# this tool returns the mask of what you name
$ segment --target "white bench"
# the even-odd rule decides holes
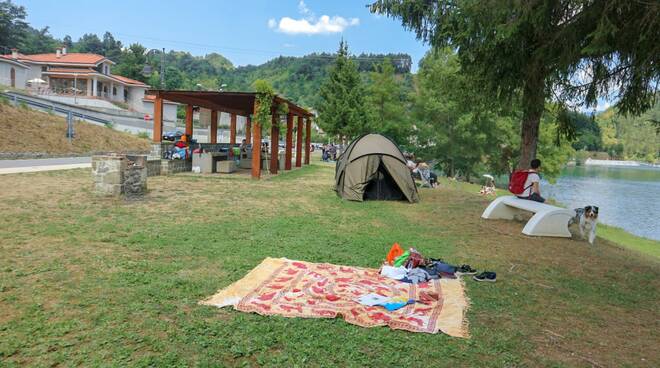
[[[504,196],[496,199],[490,204],[482,214],[482,218],[487,219],[513,219],[515,216],[525,212],[533,212],[534,214],[524,227],[521,233],[532,236],[572,237],[568,229],[568,224],[571,218],[575,216],[575,211],[525,199],[521,199],[514,196]]]

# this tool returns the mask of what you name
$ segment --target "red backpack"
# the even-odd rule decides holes
[[[524,186],[530,171],[526,170],[516,170],[510,175],[509,186],[508,188],[511,193],[515,195],[521,195],[527,188]]]

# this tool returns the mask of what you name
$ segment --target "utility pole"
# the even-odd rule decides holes
[[[165,48],[162,48],[161,58],[160,69],[160,87],[161,89],[165,89],[165,83],[164,79],[165,73]]]

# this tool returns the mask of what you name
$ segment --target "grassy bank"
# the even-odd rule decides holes
[[[597,235],[600,238],[605,239],[622,247],[634,250],[646,255],[660,259],[660,241],[650,239],[637,236],[617,227],[602,224],[598,224]],[[445,179],[441,179],[441,183],[455,189],[459,189],[473,194],[477,194],[482,186],[463,182],[456,182]],[[497,196],[506,195],[510,195],[509,191],[497,189]]]
[[[66,138],[67,124],[65,119],[56,115],[14,106],[0,101],[0,136],[4,137],[0,147],[0,153],[37,153],[60,154],[82,154],[94,152],[147,152],[151,149],[149,140],[102,126],[76,121],[74,125],[75,137],[70,144]]]
[[[0,242],[0,366],[84,365],[143,366],[420,366],[527,367],[604,366],[654,367],[660,365],[657,349],[659,337],[660,264],[600,238],[596,247],[568,239],[530,238],[519,233],[523,224],[512,221],[484,221],[479,217],[489,200],[448,184],[437,190],[421,189],[421,204],[390,202],[353,203],[339,200],[332,190],[333,166],[316,165],[258,183],[242,177],[181,175],[149,178],[150,193],[144,200],[131,202],[94,197],[90,191],[91,179],[87,170],[2,176],[6,186],[0,193],[0,228],[4,229]],[[337,320],[268,317],[197,305],[199,301],[243,276],[267,256],[377,268],[394,241],[418,248],[423,254],[498,272],[498,283],[483,285],[466,279],[471,339],[393,331],[386,328],[365,329]]]

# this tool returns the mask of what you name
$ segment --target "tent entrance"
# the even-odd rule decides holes
[[[388,172],[381,162],[379,165],[378,169],[373,178],[365,188],[363,199],[366,200],[405,200],[406,198],[392,177]]]

